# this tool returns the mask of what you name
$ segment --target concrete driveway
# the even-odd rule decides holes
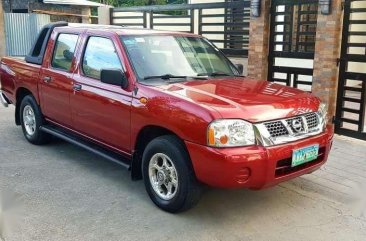
[[[6,240],[132,240],[362,240],[366,240],[366,215],[365,211],[366,181],[366,146],[365,142],[337,137],[328,164],[319,171],[282,184],[274,188],[260,191],[207,189],[201,201],[196,208],[178,215],[171,215],[156,208],[145,192],[142,181],[132,182],[127,171],[76,147],[61,141],[55,141],[49,145],[40,147],[28,144],[23,137],[20,127],[15,126],[13,118],[14,108],[0,108],[0,183],[1,199],[5,204],[0,213],[0,222],[4,222],[6,228],[0,231]]]

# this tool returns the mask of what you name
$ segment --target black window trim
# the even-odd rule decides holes
[[[49,65],[51,69],[52,69],[68,73],[72,73],[71,70],[72,66],[72,62],[73,62],[75,58],[75,54],[80,40],[80,33],[70,32],[59,32],[56,37],[52,52],[52,57]],[[58,39],[61,34],[75,35],[79,37],[78,38],[76,42],[74,53],[72,60],[71,65],[69,69],[70,70],[67,70],[53,66],[53,60],[56,53],[56,48]]]
[[[122,72],[125,73],[125,70],[123,62],[121,59],[121,56],[118,54],[116,46],[113,40],[108,36],[94,34],[90,34],[85,37],[86,38],[81,57],[80,56],[80,61],[79,65],[80,69],[80,76],[88,78],[101,82],[101,80],[97,78],[92,77],[85,74],[83,67],[84,60],[86,49],[88,45],[90,38],[95,37],[97,37],[107,39],[111,41],[112,43],[118,58],[122,69]]]

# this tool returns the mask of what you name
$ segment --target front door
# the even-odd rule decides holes
[[[78,73],[74,75],[75,87],[73,94],[71,96],[72,116],[75,130],[102,143],[111,148],[127,153],[130,151],[130,112],[132,97],[132,92],[125,91],[121,87],[100,82],[100,75],[101,69],[119,69],[123,70],[121,59],[111,39],[106,37],[89,36],[86,43],[80,63]]]
[[[42,111],[46,118],[64,126],[69,127],[71,126],[70,94],[72,93],[72,87],[73,85],[71,69],[74,53],[78,39],[78,35],[76,34],[62,33],[58,35],[51,60],[47,61],[45,68],[42,68],[40,87],[41,89],[41,105]]]

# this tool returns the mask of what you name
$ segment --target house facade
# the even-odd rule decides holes
[[[91,9],[105,5],[90,1],[84,0],[0,0],[0,36],[5,36],[0,39],[0,56],[6,55],[15,56],[23,56],[27,54],[30,48],[32,43],[37,36],[37,34],[43,26],[51,22],[64,21],[72,23],[97,23],[97,17],[91,15]]]
[[[91,15],[91,8],[95,7],[104,6],[101,4],[90,1],[82,0],[76,0],[72,1],[66,0],[1,0],[3,4],[3,9],[5,13],[33,13],[50,14],[52,22],[61,21],[73,22],[78,23],[90,23],[93,21],[93,17]]]

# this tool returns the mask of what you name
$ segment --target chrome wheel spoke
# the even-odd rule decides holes
[[[164,184],[164,180],[161,180],[157,179],[158,185],[160,186]]]
[[[173,192],[173,182],[172,184],[171,182],[166,185],[166,186],[168,193],[167,194],[171,195]]]
[[[178,179],[177,181],[176,175],[175,175],[171,177],[171,182],[176,185],[178,184]]]
[[[167,168],[169,168],[168,161],[166,157],[161,158],[163,159],[163,168],[169,169]]]
[[[157,171],[161,170],[161,167],[155,163],[153,166]]]
[[[160,186],[158,182],[159,181],[153,181],[152,184],[155,188],[158,188]]]

